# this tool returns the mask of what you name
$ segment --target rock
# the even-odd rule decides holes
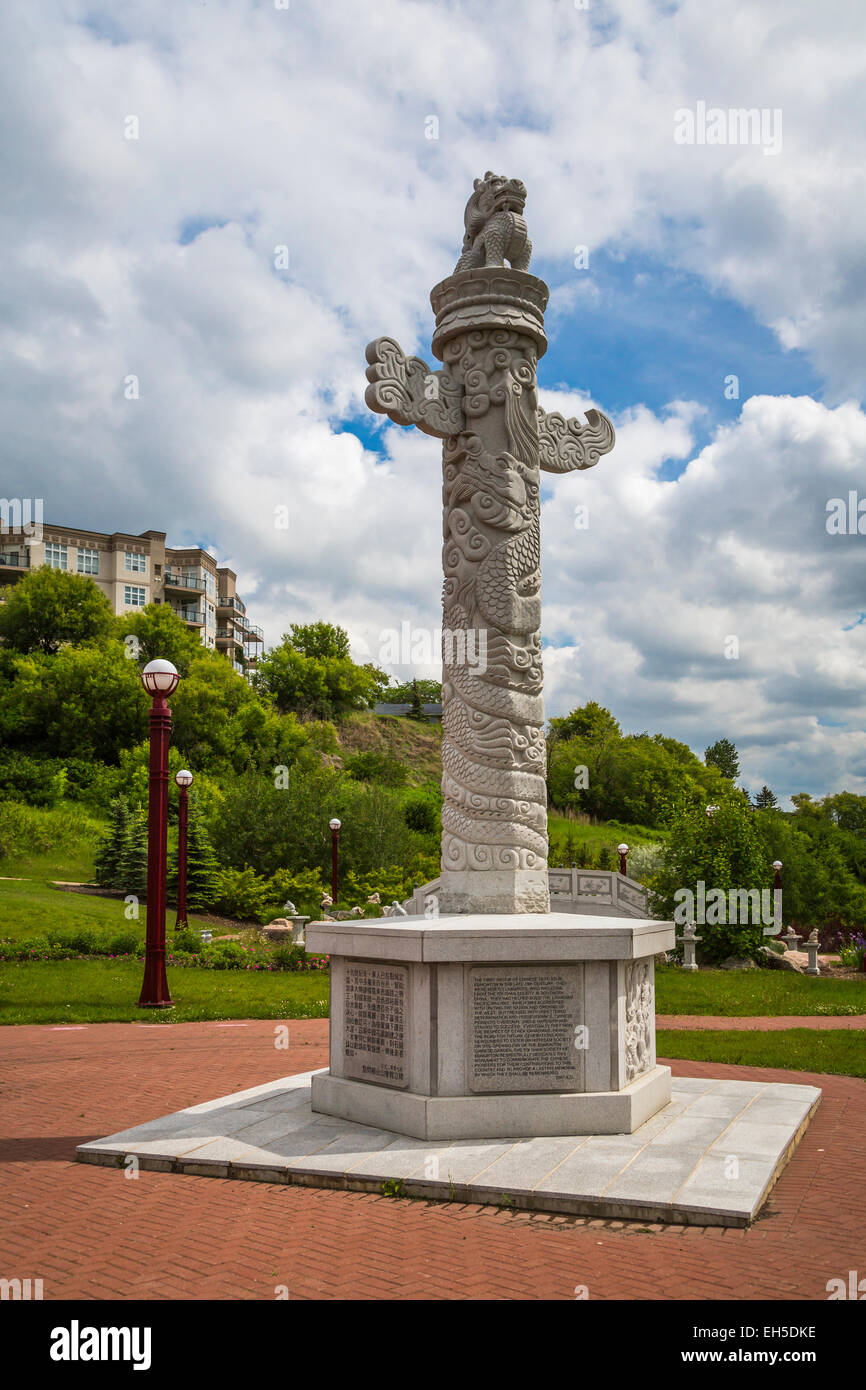
[[[788,954],[778,954],[769,947],[763,946],[758,949],[762,964],[771,968],[797,973],[805,973],[803,966],[799,964]]]
[[[279,918],[272,921],[262,928],[263,934],[266,939],[277,942],[284,942],[291,939],[292,935],[292,925],[286,918]]]
[[[728,958],[720,964],[719,968],[727,970],[752,970],[757,968],[755,961],[750,958],[738,958],[733,956]]]

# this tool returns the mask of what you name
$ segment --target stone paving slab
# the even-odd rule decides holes
[[[817,1108],[822,1093],[817,1087],[705,1078],[673,1078],[671,1103],[632,1135],[424,1141],[314,1113],[310,1107],[310,1071],[216,1099],[76,1148],[79,1162],[117,1165],[120,1155],[135,1154],[141,1167],[192,1175],[382,1191],[384,1182],[400,1182],[403,1194],[609,1218],[704,1225],[747,1226],[754,1219]]]

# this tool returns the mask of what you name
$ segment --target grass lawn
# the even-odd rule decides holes
[[[765,1032],[718,1031],[714,1032],[660,1029],[657,1033],[657,1052],[660,1058],[696,1060],[862,1077],[866,1077],[866,1047],[862,1034],[855,1030],[826,1030],[796,1029]]]
[[[93,959],[64,962],[4,963],[0,966],[0,1024],[49,1023],[148,1022],[163,1023],[252,1018],[311,1018],[328,1016],[329,981],[327,972],[289,972],[220,971],[191,968],[167,968],[169,987],[175,1008],[144,1010],[137,1007],[143,976],[143,962]]]
[[[739,1016],[820,1015],[841,1015],[866,1014],[866,973],[850,979],[812,977],[772,970],[737,971],[703,970],[690,974],[676,966],[656,968],[656,1010],[660,1014]]]
[[[94,869],[94,846],[85,844],[78,850],[63,848],[48,852],[6,857],[0,866],[0,873],[8,878],[24,877],[44,880],[49,879],[86,883],[92,881]]]
[[[126,905],[122,898],[105,898],[62,891],[43,879],[31,878],[18,881],[0,879],[0,938],[16,939],[43,936],[48,932],[87,929],[108,939],[122,931],[137,930],[144,941],[146,921],[146,904],[140,905],[138,922],[125,917]],[[166,915],[169,940],[173,932],[176,912],[171,908]],[[190,913],[190,921],[194,926],[199,920]],[[65,873],[64,878],[71,879],[72,875]]]

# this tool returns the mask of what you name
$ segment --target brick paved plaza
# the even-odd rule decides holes
[[[747,1230],[664,1227],[508,1212],[501,1209],[390,1199],[375,1195],[141,1172],[138,1177],[73,1162],[75,1145],[209,1099],[327,1063],[327,1020],[291,1022],[289,1051],[274,1048],[275,1024],[262,1021],[173,1025],[109,1024],[77,1028],[22,1026],[0,1033],[0,1068],[5,1118],[0,1170],[0,1273],[43,1280],[45,1299],[273,1299],[280,1284],[296,1299],[572,1299],[581,1284],[592,1299],[826,1299],[826,1281],[863,1266],[866,1093],[864,1081],[799,1072],[673,1061],[674,1074],[816,1084],[825,1092],[820,1108],[755,1225]]]

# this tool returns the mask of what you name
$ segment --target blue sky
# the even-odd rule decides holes
[[[591,400],[616,422],[617,448],[588,474],[544,478],[542,528],[546,709],[556,715],[592,698],[612,708],[626,730],[660,730],[702,750],[721,735],[739,744],[746,784],[788,793],[866,790],[864,537],[826,532],[827,499],[866,491],[863,328],[866,312],[866,16],[842,0],[735,0],[721,8],[699,1],[611,0],[583,11],[557,0],[386,0],[273,7],[255,0],[209,0],[207,7],[129,0],[121,15],[109,0],[48,0],[37,9],[0,14],[0,108],[16,138],[4,146],[3,261],[0,395],[9,493],[43,496],[46,519],[105,530],[163,528],[176,543],[202,542],[237,572],[239,591],[271,643],[294,621],[328,618],[346,626],[357,658],[377,661],[388,629],[434,630],[441,621],[441,480],[438,442],[373,418],[363,403],[365,342],[387,333],[430,360],[430,289],[455,266],[471,182],[489,167],[525,180],[534,272],[550,284],[549,349],[538,375],[546,407],[579,415]],[[699,104],[782,111],[782,148],[770,156],[753,144],[686,147],[674,140],[677,112]],[[140,399],[124,400],[126,374],[140,377]],[[574,247],[589,246],[589,268],[574,268]],[[575,529],[575,506],[589,506],[589,529]],[[291,510],[288,532],[273,525],[279,506]],[[725,398],[725,377],[738,376],[739,396]],[[278,247],[289,249],[289,270],[276,268]]]

